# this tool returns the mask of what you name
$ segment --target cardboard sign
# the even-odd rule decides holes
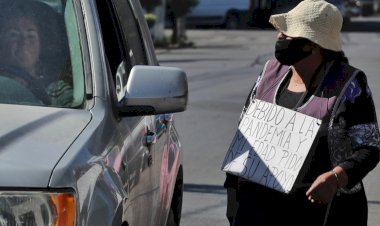
[[[308,154],[321,124],[321,120],[306,115],[283,107],[259,100],[255,100],[249,106],[242,119],[223,162],[222,170],[279,191],[285,193],[290,192]]]

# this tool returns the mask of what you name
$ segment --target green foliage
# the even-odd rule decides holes
[[[156,19],[157,19],[155,14],[151,13],[146,14],[144,15],[148,25],[150,28],[154,26]]]

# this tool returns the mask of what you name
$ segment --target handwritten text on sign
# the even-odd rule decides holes
[[[222,170],[282,192],[287,193],[291,190],[311,147],[321,123],[320,120],[292,110],[260,100],[256,100],[250,104],[241,121],[237,132],[232,141],[223,163]]]

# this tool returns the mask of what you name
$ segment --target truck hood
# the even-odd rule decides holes
[[[73,109],[66,109],[28,106],[10,105],[0,104],[0,187],[47,187],[53,169],[62,156],[90,121],[92,117],[89,111]]]

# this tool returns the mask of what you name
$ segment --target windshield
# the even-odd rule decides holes
[[[84,97],[84,83],[83,68],[78,31],[72,1],[52,0],[0,0],[0,103],[10,104],[48,106],[53,107],[76,108],[82,105]]]

